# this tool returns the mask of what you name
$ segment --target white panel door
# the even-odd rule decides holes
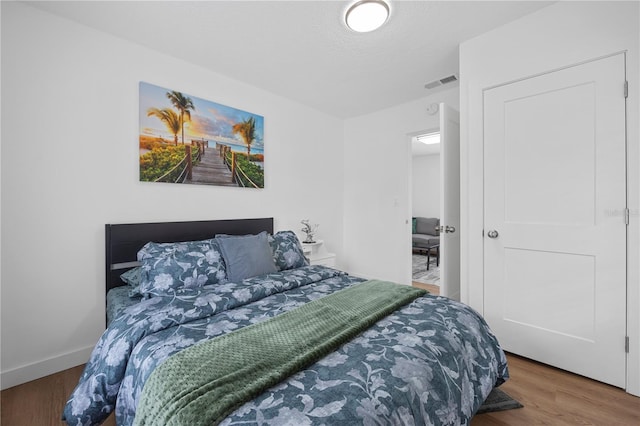
[[[484,96],[484,159],[485,165],[484,282],[485,316],[505,350],[620,387],[625,385],[626,228],[624,211],[626,207],[625,136],[625,54],[620,54],[486,90]]]
[[[441,102],[439,110],[440,114],[440,135],[441,139],[440,154],[440,221],[441,225],[440,240],[440,294],[455,300],[460,300],[460,171],[460,135],[459,112]]]

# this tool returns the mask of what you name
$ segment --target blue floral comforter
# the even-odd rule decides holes
[[[482,318],[466,305],[441,297],[425,295],[382,320],[367,331],[328,356],[240,407],[224,421],[223,425],[255,424],[272,425],[353,424],[466,425],[492,389],[508,378],[506,359],[495,338]],[[137,402],[145,382],[155,367],[175,353],[197,343],[267,319],[344,288],[362,280],[324,266],[307,266],[233,283],[221,284],[177,291],[173,296],[152,297],[128,308],[110,324],[97,344],[76,388],[65,406],[63,417],[71,425],[99,424],[115,409],[117,425],[132,425]]]

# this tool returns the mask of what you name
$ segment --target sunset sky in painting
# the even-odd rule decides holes
[[[245,145],[241,138],[232,132],[232,126],[253,116],[256,122],[255,137],[252,148],[263,149],[263,140],[264,118],[261,116],[193,96],[193,95],[181,92],[185,96],[190,97],[195,107],[191,112],[191,121],[186,122],[184,128],[186,141],[193,139],[214,140],[219,137],[234,139],[236,144]],[[178,89],[163,88],[140,81],[139,97],[140,95],[139,108],[140,134],[150,136],[160,136],[170,141],[174,138],[165,125],[158,117],[153,116],[147,117],[148,108],[156,108],[161,109],[170,108],[179,114],[178,110],[173,106],[165,93]],[[181,141],[181,133],[177,138]]]

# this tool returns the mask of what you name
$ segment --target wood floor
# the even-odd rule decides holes
[[[511,377],[501,388],[524,405],[524,408],[479,415],[472,420],[471,426],[538,425],[580,425],[625,426],[640,425],[640,398],[630,395],[619,389],[513,355],[507,354]],[[61,411],[69,395],[75,386],[84,366],[80,366],[41,379],[2,391],[1,396],[1,417],[0,424],[4,426],[34,426],[61,425]],[[104,424],[111,426],[115,425],[113,414]]]
[[[420,288],[429,291],[429,293],[435,295],[439,295],[439,286],[430,284],[426,284],[413,281],[412,286]]]
[[[507,354],[511,378],[502,386],[503,390],[523,404],[524,408],[479,415],[472,420],[471,426],[538,425],[580,425],[625,426],[640,425],[640,398],[627,394],[623,390],[557,369],[518,356]],[[0,393],[0,425],[5,426],[34,426],[61,425],[61,411],[68,397],[74,388],[82,372],[83,365],[53,375],[5,390]],[[115,422],[113,414],[104,424],[114,426]],[[437,293],[437,287],[429,290]]]
[[[84,369],[84,364],[76,367],[30,382],[4,390],[0,393],[0,426],[47,426],[51,425],[60,426],[66,424],[61,420],[62,410],[68,398],[75,387]],[[115,426],[115,418],[112,414],[103,425]]]
[[[502,385],[501,389],[523,404],[524,408],[479,415],[472,420],[471,426],[535,425],[573,425],[632,426],[640,425],[640,398],[628,394],[621,389],[598,382],[514,355],[507,354],[511,378]]]

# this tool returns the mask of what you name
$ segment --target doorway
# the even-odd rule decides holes
[[[433,222],[440,217],[441,182],[440,159],[440,128],[433,128],[411,137],[412,191],[412,282],[427,285],[429,290],[439,292],[440,278],[439,248],[429,244],[429,240],[434,243],[439,240],[437,231],[433,229],[427,234],[416,234],[428,231],[420,228],[426,228],[428,223]]]
[[[413,189],[412,200],[412,215],[415,219],[412,225],[412,251],[425,252],[426,256],[424,260],[412,253],[412,263],[427,264],[426,272],[432,274],[437,267],[437,284],[439,288],[439,294],[460,301],[460,135],[459,112],[441,102],[438,107],[439,117],[439,128],[427,133],[422,139],[433,143],[427,145],[440,145],[432,150],[438,154],[426,159],[431,166],[429,170],[435,177],[431,179],[419,177],[421,167],[412,160]],[[426,200],[425,206],[416,199],[426,192],[425,187],[431,188],[431,195]],[[413,144],[421,144],[416,136]],[[433,264],[428,263],[433,257]]]

